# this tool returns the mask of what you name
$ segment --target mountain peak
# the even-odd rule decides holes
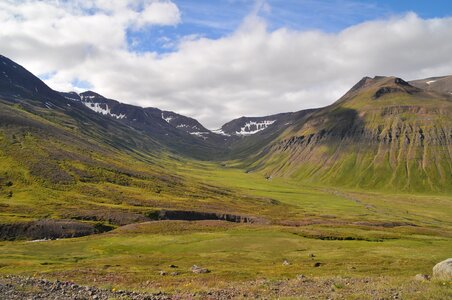
[[[367,76],[364,77],[353,86],[338,102],[342,102],[348,99],[351,99],[363,93],[370,93],[372,94],[371,98],[375,100],[387,94],[394,93],[404,93],[413,94],[421,91],[422,90],[411,85],[407,82],[401,78],[393,76],[375,76],[372,78]]]
[[[13,101],[18,101],[19,99],[26,98],[38,100],[43,103],[49,101],[54,104],[58,104],[58,102],[62,97],[56,92],[51,89],[43,82],[23,67],[5,56],[0,55],[0,95]],[[65,101],[63,97],[63,102]]]

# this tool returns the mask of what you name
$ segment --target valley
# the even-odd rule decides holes
[[[452,296],[452,284],[442,281],[416,281],[415,274],[429,274],[436,263],[449,257],[452,244],[452,99],[442,83],[440,91],[394,77],[364,78],[339,100],[328,107],[262,117],[243,117],[227,123],[219,131],[210,131],[195,120],[172,112],[123,104],[95,93],[62,93],[54,91],[27,70],[2,56],[0,64],[0,251],[0,282],[11,277],[67,281],[112,291],[129,290],[183,299],[267,297],[276,298],[341,298],[446,299]]]

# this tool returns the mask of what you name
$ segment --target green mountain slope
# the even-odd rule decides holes
[[[414,87],[399,78],[391,77],[364,78],[339,100],[332,105],[314,112],[288,128],[256,156],[252,166],[265,171],[268,176],[290,176],[308,182],[373,189],[388,189],[400,191],[424,191],[447,192],[452,191],[452,102],[450,96]]]
[[[178,172],[179,166],[190,164],[193,147],[205,156],[211,150],[210,146],[169,124],[159,116],[147,119],[143,126],[133,126],[128,122],[121,122],[115,118],[96,113],[81,103],[66,98],[49,88],[41,81],[22,67],[3,57],[0,59],[0,225],[39,219],[73,219],[95,224],[99,222],[104,225],[121,225],[152,219],[156,212],[163,209],[208,211],[238,214],[246,214],[268,204],[257,199],[247,199],[243,204],[233,203],[236,199],[244,199],[244,196],[212,185]]]

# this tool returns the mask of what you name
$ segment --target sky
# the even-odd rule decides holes
[[[174,111],[197,119],[208,128],[214,129],[235,118],[243,116],[260,116],[324,106],[332,103],[364,76],[384,75],[401,77],[407,80],[452,74],[452,1],[435,0],[425,1],[386,0],[374,1],[337,0],[75,0],[0,0],[0,54],[11,58],[44,80],[51,88],[61,91],[78,91],[93,90],[109,98],[136,105]]]

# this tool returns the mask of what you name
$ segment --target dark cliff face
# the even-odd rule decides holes
[[[4,224],[0,224],[0,240],[29,239],[33,240],[46,239],[68,238],[79,237],[104,232],[114,229],[109,226],[98,224],[96,225],[85,223],[69,220],[54,220],[48,219],[46,220],[41,220],[24,223]]]

